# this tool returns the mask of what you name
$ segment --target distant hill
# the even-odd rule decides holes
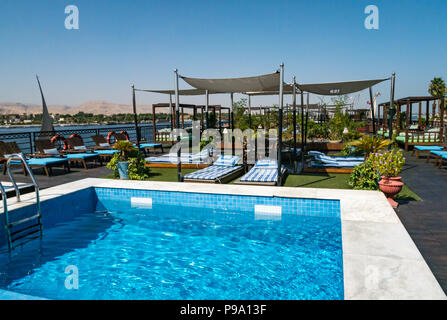
[[[105,101],[89,101],[78,106],[56,105],[48,105],[49,112],[55,114],[57,113],[62,114],[75,114],[80,112],[109,115],[123,113],[132,113],[132,106],[128,104],[118,104]],[[0,102],[0,114],[21,114],[25,113],[30,114],[42,113],[42,106],[35,104]],[[137,113],[152,113],[152,106],[148,105],[137,105]],[[168,112],[168,109],[160,109],[156,112]]]

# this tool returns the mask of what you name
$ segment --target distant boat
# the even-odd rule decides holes
[[[48,110],[43,93],[39,79],[39,78],[36,74],[36,77],[41,95],[42,101],[42,123],[40,133],[45,132],[45,133],[49,132],[54,134],[55,132],[53,124],[52,119],[49,114]]]

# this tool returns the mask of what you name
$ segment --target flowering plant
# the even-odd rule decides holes
[[[377,170],[382,176],[389,177],[396,177],[402,170],[405,162],[405,158],[403,155],[402,151],[398,150],[390,150],[392,151],[387,151],[383,153],[372,153],[369,158],[371,161],[375,170]]]

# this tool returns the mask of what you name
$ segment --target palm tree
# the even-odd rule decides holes
[[[365,160],[368,158],[371,153],[376,153],[383,150],[389,146],[392,142],[389,140],[383,139],[377,136],[375,136],[363,135],[359,140],[353,141],[348,144],[352,146],[353,146],[358,150],[364,153],[364,156]]]
[[[435,77],[430,82],[428,91],[432,97],[442,97],[446,95],[447,93],[447,88],[445,83],[443,79],[439,77],[440,78]],[[446,102],[444,97],[444,108],[446,108]]]

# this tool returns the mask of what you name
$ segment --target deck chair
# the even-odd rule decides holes
[[[90,138],[95,142],[96,146],[92,148],[99,149],[112,149],[112,147],[107,141],[104,136],[100,135],[95,135]]]
[[[444,150],[444,147],[442,146],[437,145],[429,146],[415,145],[412,152],[412,156],[416,154],[416,159],[418,159],[421,154],[422,153],[426,154],[428,159],[430,156],[430,152],[433,151],[440,151]]]
[[[345,157],[338,157],[328,156],[325,154],[321,152],[317,151],[308,151],[308,155],[312,157],[317,161],[325,163],[333,163],[334,161],[341,162],[345,161],[350,162],[362,162],[364,161],[364,157],[353,157],[349,156]]]
[[[205,149],[200,152],[195,154],[186,153],[182,153],[180,159],[182,169],[183,168],[203,168],[207,167],[211,164],[212,160],[212,156],[210,154],[210,150]],[[146,164],[147,167],[166,168],[176,168],[178,163],[177,153],[171,153],[155,157],[149,157],[145,158]]]
[[[441,168],[444,164],[445,161],[447,164],[447,153],[443,154],[442,154],[438,162],[438,168]]]
[[[447,150],[441,150],[437,151],[430,151],[430,152],[427,157],[426,161],[428,164],[430,160],[433,159],[434,159],[434,165],[437,166],[438,166],[440,161],[442,161],[442,159],[443,155],[447,155]]]
[[[236,156],[223,155],[219,157],[217,161],[213,165],[189,174],[184,176],[184,181],[187,182],[214,183],[225,183],[230,181],[240,176],[243,172],[243,166],[239,165],[240,157]]]
[[[86,169],[88,169],[87,162],[92,161],[96,161],[98,159],[98,155],[92,152],[88,153],[83,151],[82,149],[78,150],[72,150],[60,151],[56,149],[49,139],[42,139],[40,140],[36,140],[35,143],[36,147],[41,154],[46,155],[61,155],[69,161],[69,163],[80,164]],[[72,144],[76,143],[67,138],[69,145]]]
[[[18,153],[24,155],[27,163],[31,169],[35,168],[39,168],[43,169],[46,175],[49,176],[51,175],[53,167],[63,167],[69,173],[70,169],[68,160],[60,156],[41,155],[35,154],[29,154],[25,155],[20,148],[16,142],[9,142],[7,143],[0,144],[0,152],[5,159],[10,158],[12,154]],[[16,160],[12,159],[10,163],[10,167],[21,167],[25,175],[27,174],[22,162],[18,159]],[[4,163],[3,168],[3,174],[6,174],[6,163]]]
[[[103,149],[90,148],[86,147],[84,142],[82,138],[80,137],[75,137],[77,136],[67,139],[70,148],[76,151],[87,151],[85,152],[96,154],[99,158],[100,163],[102,166],[103,160],[110,160],[111,157],[115,154],[119,152],[119,151],[111,148]]]
[[[263,185],[272,186],[277,185],[278,171],[278,164],[277,160],[266,159],[262,159],[257,161],[253,167],[243,176],[239,180],[235,182],[235,184],[254,185]],[[284,178],[287,171],[285,167],[281,167],[281,180]]]

